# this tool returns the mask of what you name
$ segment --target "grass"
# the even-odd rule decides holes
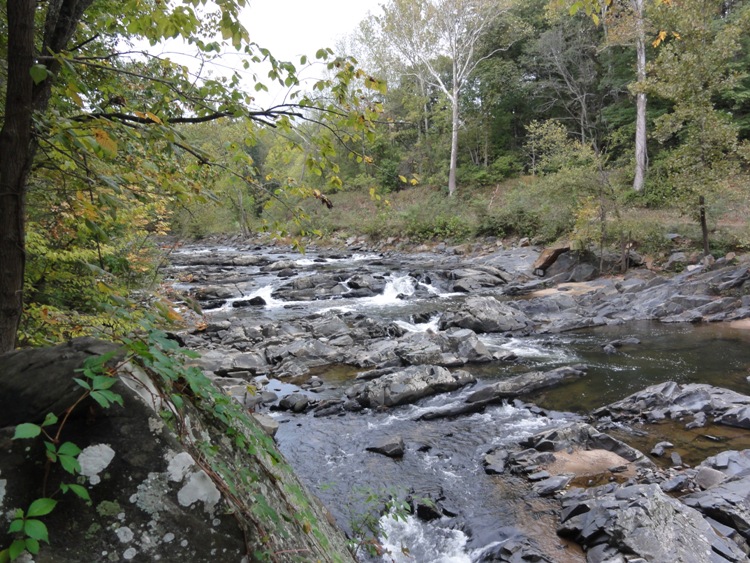
[[[330,210],[313,199],[300,202],[308,218],[300,225],[292,224],[289,211],[278,208],[266,212],[266,219],[284,224],[290,236],[317,229],[325,238],[343,240],[356,236],[364,236],[371,240],[419,244],[429,242],[464,243],[478,238],[491,236],[512,241],[526,236],[539,244],[551,244],[557,241],[573,242],[580,246],[599,245],[601,234],[601,205],[606,209],[606,244],[616,248],[623,236],[633,240],[640,251],[657,259],[667,256],[676,249],[666,235],[677,232],[683,241],[681,250],[698,251],[702,248],[700,227],[697,221],[697,204],[691,209],[672,207],[652,208],[647,196],[634,197],[628,186],[608,191],[603,198],[599,190],[596,174],[573,170],[545,177],[522,176],[492,186],[460,187],[453,197],[448,197],[446,190],[427,185],[409,186],[374,200],[367,191],[344,191],[328,194],[334,206]],[[739,177],[727,182],[720,192],[708,197],[708,217],[712,253],[718,256],[730,251],[750,251],[750,193],[747,178]],[[205,224],[226,232],[229,222],[223,214],[220,221],[207,220]],[[261,228],[258,221],[252,228]]]

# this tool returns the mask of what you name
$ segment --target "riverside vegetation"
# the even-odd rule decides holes
[[[154,353],[148,326],[155,311],[160,328],[201,322],[199,301],[177,295],[161,279],[169,254],[179,243],[169,233],[191,238],[269,232],[300,245],[323,237],[334,247],[355,239],[384,248],[472,247],[472,243],[557,245],[599,254],[634,252],[651,268],[694,266],[708,254],[720,258],[749,249],[750,83],[748,75],[750,4],[745,0],[624,1],[552,0],[390,0],[363,21],[335,51],[326,47],[292,62],[279,60],[249,37],[242,23],[246,2],[127,0],[115,14],[104,0],[63,0],[42,5],[28,0],[4,3],[0,10],[3,83],[0,171],[0,352],[59,343],[87,335],[125,344],[160,386],[178,385],[179,392],[166,391],[177,413],[183,392],[211,418],[220,414],[227,429],[240,419],[254,436],[257,429],[236,412],[226,416],[221,400],[176,367],[166,380],[153,370]],[[19,502],[0,557],[15,558],[24,550],[43,554],[47,531],[39,522],[55,506],[43,492]],[[232,60],[230,73],[203,74],[147,50],[125,48],[130,41],[153,45],[176,37],[208,67]],[[45,458],[75,472],[79,447],[55,434]],[[54,425],[70,405],[6,423],[22,425],[18,438]],[[252,92],[288,88],[287,103],[259,108]],[[319,518],[299,514],[302,533],[315,535]],[[302,69],[320,70],[309,89],[298,79]],[[271,560],[286,549],[259,543]],[[462,18],[464,35],[450,40],[456,18]],[[65,483],[69,491],[87,500],[79,482]],[[671,259],[676,249],[686,253],[682,260]],[[83,389],[95,398],[103,389]],[[273,523],[275,510],[262,514]]]

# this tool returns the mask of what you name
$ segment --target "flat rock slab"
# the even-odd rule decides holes
[[[628,420],[648,420],[692,418],[704,412],[720,424],[750,429],[750,397],[730,390],[705,384],[679,384],[671,381],[646,388],[623,399],[593,412],[596,417],[610,416],[615,419]]]
[[[373,381],[354,386],[348,393],[350,397],[356,399],[363,407],[389,407],[411,403],[425,397],[458,389],[477,380],[473,375],[463,370],[452,372],[443,367],[430,365],[410,367],[398,372],[383,376]]]

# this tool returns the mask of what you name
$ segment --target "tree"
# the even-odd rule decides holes
[[[224,0],[213,4],[201,1],[124,0],[114,11],[112,3],[102,0],[55,0],[41,4],[34,0],[9,0],[4,5],[7,42],[3,49],[6,90],[0,142],[0,353],[13,349],[23,309],[23,293],[26,258],[26,207],[30,178],[39,167],[93,187],[106,185],[119,194],[131,191],[138,197],[137,170],[109,175],[106,163],[122,156],[120,148],[141,145],[143,154],[164,158],[180,154],[191,154],[195,169],[212,163],[210,156],[188,144],[178,128],[182,125],[235,117],[247,119],[258,125],[290,130],[298,119],[313,118],[322,123],[333,119],[368,127],[372,113],[349,101],[352,88],[380,85],[355,67],[351,60],[333,57],[330,50],[319,50],[316,57],[326,62],[332,76],[315,84],[317,91],[329,94],[317,98],[300,90],[292,91],[289,103],[265,109],[256,107],[238,68],[229,76],[210,77],[194,76],[188,68],[145,52],[135,55],[126,45],[133,40],[146,41],[152,45],[169,38],[180,38],[206,60],[221,55],[228,47],[242,54],[244,70],[264,60],[270,63],[269,78],[291,88],[299,85],[294,64],[276,59],[266,50],[251,42],[238,18],[246,0]],[[181,185],[177,174],[160,174],[160,167],[154,163],[154,179],[149,189],[168,189],[186,198],[192,189]],[[256,78],[255,90],[268,88]],[[321,152],[324,161],[330,151]]]
[[[460,120],[460,97],[468,80],[481,62],[507,46],[502,47],[482,55],[478,52],[479,43],[485,33],[504,14],[508,12],[511,6],[510,0],[390,0],[383,8],[383,14],[379,19],[385,35],[400,54],[411,66],[424,68],[427,80],[440,89],[447,98],[451,107],[451,149],[448,188],[451,195],[455,192]],[[450,59],[451,67],[448,77],[441,73],[438,65],[441,55]]]
[[[656,119],[654,133],[657,139],[665,143],[669,141],[673,146],[664,161],[669,181],[684,203],[694,208],[697,197],[715,190],[738,170],[739,158],[743,148],[738,141],[738,127],[729,113],[716,107],[721,95],[731,91],[742,76],[728,64],[742,49],[742,38],[750,23],[750,5],[745,4],[726,14],[724,0],[686,0],[678,4],[670,5],[665,2],[655,16],[664,32],[660,33],[659,53],[649,70],[648,92],[672,103],[671,111]]]
[[[646,78],[646,24],[645,13],[647,0],[620,0],[619,6],[612,0],[577,0],[572,5],[570,10],[573,15],[582,8],[598,22],[599,18],[595,12],[600,10],[606,20],[613,7],[619,7],[618,18],[630,22],[631,35],[636,48],[636,81],[633,87],[636,97],[635,164],[633,186],[634,191],[643,191],[648,163],[647,142],[647,95],[645,90]],[[623,7],[631,13],[634,18],[622,17]],[[660,4],[662,0],[655,0],[655,4]]]

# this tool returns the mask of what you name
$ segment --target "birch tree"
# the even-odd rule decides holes
[[[390,0],[383,8],[383,14],[377,18],[385,34],[398,54],[413,67],[424,69],[424,79],[444,93],[451,107],[451,148],[448,187],[450,196],[455,193],[457,186],[456,173],[458,157],[458,134],[461,123],[460,106],[460,97],[469,79],[482,61],[507,48],[510,43],[484,54],[480,53],[480,39],[511,8],[511,0]],[[445,77],[437,63],[441,56],[447,57],[451,63],[450,75]]]
[[[644,186],[648,163],[647,144],[647,95],[645,90],[646,80],[646,0],[590,0],[578,0],[570,7],[571,15],[583,8],[598,24],[599,18],[598,14],[602,14],[606,23],[613,7],[621,8],[617,16],[621,16],[623,10],[630,11],[633,17],[619,20],[628,22],[631,33],[625,34],[631,37],[636,49],[636,81],[632,88],[636,97],[636,118],[635,147],[634,155],[635,161],[633,187],[634,191],[642,191]],[[663,0],[654,0],[658,5]],[[623,26],[621,22],[619,26],[622,30]],[[610,29],[606,33],[611,36]]]

